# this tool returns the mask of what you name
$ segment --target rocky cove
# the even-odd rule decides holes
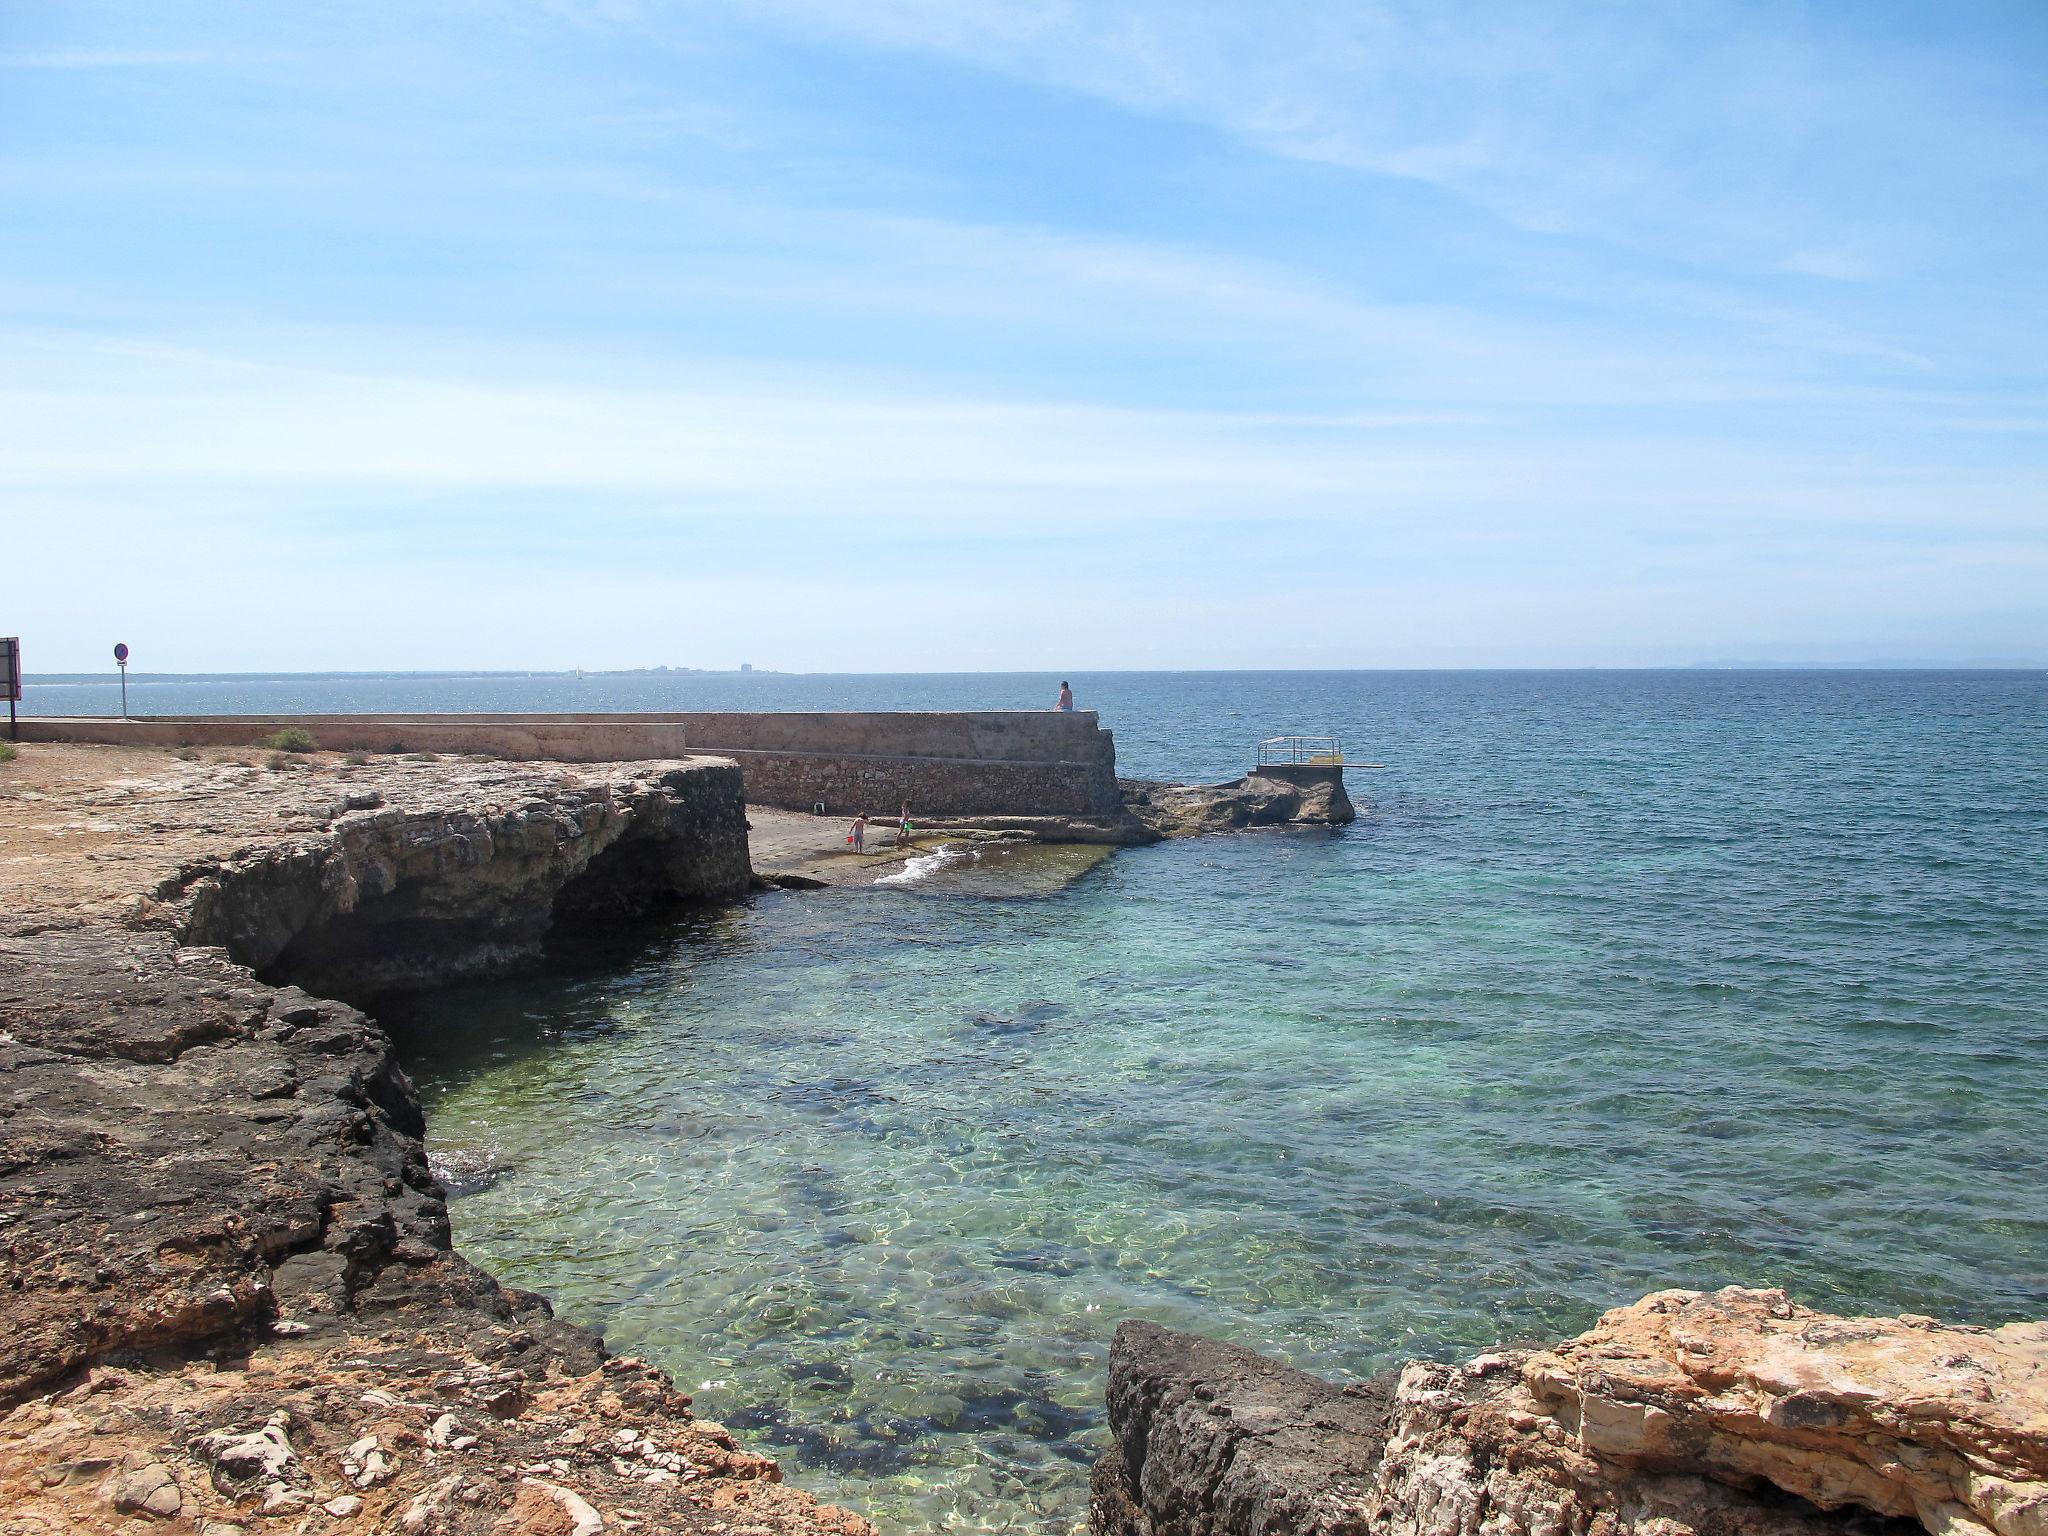
[[[349,1001],[523,965],[551,932],[677,899],[735,900],[753,883],[741,772],[727,761],[560,765],[377,756],[264,769],[224,753],[42,746],[7,768],[0,999],[6,1111],[0,1190],[8,1326],[0,1352],[0,1531],[366,1529],[417,1531],[866,1530],[865,1521],[793,1491],[650,1366],[614,1356],[537,1297],[501,1286],[453,1251],[445,1197],[424,1160],[420,1107],[388,1038]],[[1556,1350],[1514,1349],[1342,1389],[1236,1349],[1137,1324],[1118,1336],[1108,1388],[1114,1448],[1097,1471],[1094,1522],[1103,1531],[1774,1531],[1911,1519],[1928,1529],[2040,1536],[2048,1437],[2041,1329],[1947,1329],[1926,1319],[1842,1321],[1766,1292],[1655,1296]],[[1225,796],[1130,788],[1131,810],[1169,818],[1145,836],[1338,814],[1242,784]]]

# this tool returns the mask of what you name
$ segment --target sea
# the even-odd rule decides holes
[[[1049,851],[991,867],[964,849],[940,851],[876,887],[771,894],[618,929],[536,975],[390,1002],[382,1010],[424,1095],[462,1249],[671,1373],[708,1416],[782,1461],[791,1479],[899,1531],[1073,1531],[1085,1524],[1087,1467],[1104,1446],[1105,1357],[1117,1323],[1135,1317],[1233,1340],[1338,1378],[1580,1331],[1602,1311],[1663,1287],[1780,1286],[1811,1307],[1990,1323],[2048,1315],[2048,679],[2039,672],[1692,671],[1069,674],[1131,775],[1212,781],[1242,774],[1265,735],[1333,733],[1352,763],[1353,826],[1212,836],[1086,859]],[[639,675],[130,680],[136,712],[603,709],[947,709],[1047,707],[1061,679],[1044,675],[818,676]],[[115,708],[108,683],[31,686],[36,713]]]

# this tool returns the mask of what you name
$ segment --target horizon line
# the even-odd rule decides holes
[[[1619,673],[1942,672],[2000,673],[2048,670],[2048,660],[2013,659],[1958,661],[1883,659],[1836,662],[1754,660],[1648,664],[1524,664],[1412,666],[1067,668],[1073,677],[1135,676],[1540,673],[1615,672]],[[818,670],[658,667],[522,667],[331,669],[276,669],[245,671],[127,672],[128,683],[286,679],[438,678],[442,680],[630,676],[788,678],[1017,677],[1051,676],[1054,668],[968,669]],[[22,687],[120,685],[120,672],[93,671],[22,673]]]

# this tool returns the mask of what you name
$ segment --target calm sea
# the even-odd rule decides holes
[[[1386,770],[1352,775],[1364,817],[1351,829],[1210,838],[1121,853],[1073,880],[966,878],[963,865],[868,890],[779,895],[634,931],[570,971],[422,999],[391,1013],[426,1093],[461,1244],[496,1271],[675,1371],[699,1407],[893,1529],[1068,1529],[1085,1519],[1085,1465],[1100,1447],[1104,1351],[1118,1319],[1148,1316],[1343,1373],[1570,1331],[1652,1287],[1775,1284],[1822,1308],[1920,1311],[1980,1323],[2048,1313],[2048,682],[2038,673],[1075,674],[1133,774],[1235,776],[1262,734],[1326,730]],[[135,710],[1035,707],[1049,704],[1057,677],[353,679],[130,685]],[[106,706],[106,691],[32,690],[38,712]]]

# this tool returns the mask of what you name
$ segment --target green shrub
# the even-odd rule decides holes
[[[0,763],[14,761],[18,754],[16,747],[10,742],[0,741]]]
[[[316,743],[309,732],[299,727],[289,727],[278,731],[258,744],[278,752],[304,753],[316,750]]]

